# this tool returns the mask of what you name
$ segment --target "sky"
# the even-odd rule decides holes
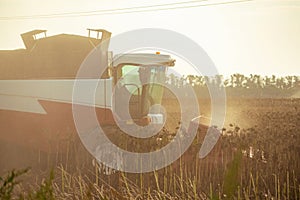
[[[144,0],[110,0],[53,0],[49,1],[31,0],[0,0],[0,25],[1,29],[0,44],[0,50],[25,48],[19,34],[36,29],[46,29],[48,36],[64,33],[87,36],[87,28],[102,28],[112,32],[112,36],[136,29],[143,28],[160,28],[172,30],[187,36],[203,48],[215,64],[220,74],[227,76],[234,73],[269,75],[274,74],[278,76],[295,75],[300,76],[300,0],[256,0],[240,3],[206,6],[180,9],[160,10],[154,10],[150,12],[107,14],[88,16],[58,17],[51,17],[45,18],[37,17],[26,19],[16,19],[15,16],[30,16],[80,12],[86,12],[107,9],[115,9],[142,6],[184,2],[189,0],[158,0],[154,1]],[[230,0],[205,0],[207,1],[184,4],[175,4],[177,6],[207,4],[232,1]],[[181,72],[187,74],[191,72],[188,67],[183,67],[188,64],[178,59],[177,66]]]

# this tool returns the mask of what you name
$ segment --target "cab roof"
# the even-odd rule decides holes
[[[116,67],[120,65],[130,65],[149,66],[166,66],[171,67],[169,66],[174,66],[175,62],[176,61],[170,57],[172,56],[168,55],[159,54],[143,53],[135,53],[131,54],[118,54],[114,56],[113,62],[113,66]]]

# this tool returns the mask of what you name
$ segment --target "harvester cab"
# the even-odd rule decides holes
[[[159,52],[153,53],[134,53],[118,54],[113,57],[113,52],[108,51],[111,35],[111,33],[103,29],[88,29],[88,36],[89,38],[96,33],[96,37],[93,38],[101,43],[100,51],[105,51],[106,57],[105,66],[107,66],[107,70],[102,74],[101,79],[112,79],[113,90],[112,92],[113,100],[112,111],[115,117],[117,117],[120,121],[131,122],[141,125],[156,124],[163,124],[164,117],[160,109],[166,77],[167,68],[174,66],[175,60],[169,55],[164,55]]]
[[[151,54],[140,53],[116,55],[113,60],[112,74],[114,81],[115,88],[114,95],[114,114],[122,120],[132,119],[134,123],[141,125],[156,124],[162,124],[164,120],[164,116],[160,107],[163,95],[164,86],[166,79],[167,68],[174,66],[175,60],[168,55],[163,55],[158,52]]]

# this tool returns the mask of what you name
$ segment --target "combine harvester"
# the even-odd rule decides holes
[[[83,61],[94,48],[102,42],[106,40],[105,47],[107,68],[100,78],[97,74],[82,78],[87,81],[97,79],[98,83],[94,105],[83,104],[83,106],[90,106],[94,109],[100,125],[114,134],[118,126],[115,119],[129,126],[133,124],[143,126],[152,125],[163,127],[165,114],[159,109],[149,109],[162,103],[164,87],[160,84],[165,82],[167,68],[174,66],[175,60],[168,55],[163,55],[158,52],[153,54],[148,53],[138,54],[137,53],[117,55],[113,58],[112,53],[107,50],[111,33],[102,29],[88,29],[88,37],[64,34],[47,37],[45,30],[34,30],[21,35],[26,49],[7,51],[0,51],[0,141],[8,146],[19,146],[49,153],[50,146],[58,147],[59,142],[69,137],[69,133],[76,133],[72,109],[73,101],[72,96],[77,73]],[[198,128],[198,117],[188,129]],[[209,121],[201,125],[204,134],[208,128]],[[123,103],[129,98],[129,108],[124,108]],[[129,110],[130,116],[126,115],[125,109]],[[146,83],[154,80],[157,84]],[[90,36],[96,33],[96,37]],[[89,124],[89,118],[85,122]]]

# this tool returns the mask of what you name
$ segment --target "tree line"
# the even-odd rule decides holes
[[[186,76],[179,77],[173,74],[168,75],[166,81],[169,86],[183,91],[184,93],[184,88],[190,86],[194,89],[197,96],[202,97],[209,97],[208,84],[210,87],[225,88],[227,97],[238,97],[271,98],[300,98],[300,76],[287,76],[279,77],[274,75],[270,76],[264,76],[253,74],[246,76],[242,74],[236,73],[227,78],[221,75],[216,75],[211,77],[207,76],[190,75]]]

